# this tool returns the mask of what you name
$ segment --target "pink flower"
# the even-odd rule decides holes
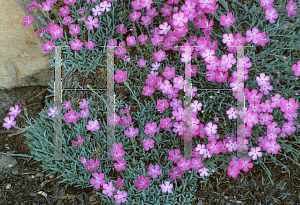
[[[8,130],[12,127],[10,126],[15,126],[16,125],[16,121],[14,121],[14,117],[12,116],[4,118],[4,121],[7,122],[3,124],[3,127],[7,128]]]
[[[234,57],[232,53],[227,54],[229,55],[224,55],[223,54],[221,63],[226,65],[227,68],[232,68],[232,64],[233,66],[236,62],[236,59]]]
[[[89,115],[89,110],[87,109],[83,110],[81,110],[81,115],[80,116],[81,118],[86,119]]]
[[[223,34],[223,38],[222,42],[228,46],[230,46],[234,43],[235,37],[231,34],[233,33],[228,33],[230,34]]]
[[[251,30],[247,30],[246,33],[246,37],[247,35],[246,39],[248,43],[252,41],[258,34],[259,32],[259,28],[258,30],[255,26],[253,29],[252,27],[252,33]]]
[[[128,132],[128,130],[123,131],[125,132],[124,133],[127,137],[131,138],[132,137],[136,137],[139,131],[138,129],[134,129],[134,127],[130,127]]]
[[[240,170],[239,169],[235,169],[230,166],[228,168],[228,175],[231,176],[236,179],[238,174],[240,173]]]
[[[61,23],[65,25],[67,25],[71,24],[74,20],[69,16],[65,17],[64,17],[63,21]]]
[[[72,141],[73,145],[77,147],[82,145],[85,140],[84,138],[81,138],[81,136],[77,136],[78,142],[74,141]]]
[[[245,117],[245,123],[247,123],[247,126],[252,127],[253,127],[254,124],[258,124],[258,115],[257,113],[248,111]]]
[[[267,141],[265,144],[265,146],[267,150],[268,153],[277,154],[279,149],[282,147],[278,144],[275,143],[277,143],[276,140],[270,140],[272,141]]]
[[[172,127],[173,123],[172,123],[170,118],[168,117],[165,119],[160,119],[160,123],[159,127],[164,128],[164,130],[168,130]]]
[[[95,46],[95,43],[91,41],[88,41],[85,45],[86,49],[92,50]]]
[[[136,43],[135,37],[133,36],[129,36],[126,38],[127,44],[127,45],[132,46],[134,46]]]
[[[127,202],[126,201],[127,192],[125,190],[122,194],[122,191],[118,190],[116,195],[114,195],[114,197],[116,201],[117,204],[123,203]]]
[[[117,171],[121,171],[125,169],[126,167],[126,161],[124,160],[117,160],[118,163],[114,163],[114,166]]]
[[[186,160],[184,157],[182,160],[181,158],[178,164],[178,168],[179,167],[181,171],[185,171],[189,170],[191,166],[189,165],[191,165],[191,161],[190,160]]]
[[[172,179],[176,179],[178,177],[180,180],[181,178],[182,177],[180,173],[181,173],[181,169],[179,167],[176,171],[176,167],[174,167],[172,168],[173,174],[172,172],[168,172],[168,173],[171,177]]]
[[[85,11],[85,7],[81,7],[83,8],[77,10],[79,14],[80,13],[83,13]]]
[[[86,163],[86,158],[84,157],[80,157],[79,161],[84,164]]]
[[[75,41],[71,41],[70,46],[71,44],[71,49],[74,50],[80,50],[83,44],[83,42],[82,42],[78,39],[73,40]]]
[[[160,30],[161,29],[159,33],[160,34],[167,34],[170,29],[171,29],[171,26],[167,24],[169,23],[165,22],[164,23],[159,25]]]
[[[282,112],[295,113],[298,108],[299,108],[299,104],[295,102],[295,99],[294,98],[290,98],[289,101],[284,99],[281,100],[281,110]]]
[[[174,153],[174,151],[169,151],[169,155],[168,159],[169,161],[173,161],[175,163],[179,162],[180,159],[183,158],[182,154],[180,154],[180,150],[178,149],[176,149]]]
[[[158,101],[157,99],[157,104],[156,109],[160,111],[160,113],[164,112],[169,106],[169,104],[167,100],[165,99],[161,100],[160,98]]]
[[[119,122],[120,118],[115,112],[114,115],[113,115],[109,117],[108,118],[108,124],[112,126],[115,125],[117,125]]]
[[[248,172],[250,167],[251,169],[253,166],[253,164],[252,163],[248,163],[252,160],[248,157],[244,158],[246,159],[241,158],[239,159],[240,167],[244,170],[242,171]]]
[[[58,10],[61,12],[57,13],[62,17],[65,17],[69,15],[70,11],[69,7],[67,6],[63,7],[62,7]]]
[[[269,8],[271,9],[267,9],[265,12],[266,16],[264,17],[268,20],[269,20],[270,23],[275,23],[275,20],[273,20],[278,18],[278,13],[275,12],[277,11],[273,8]]]
[[[173,16],[173,20],[174,18],[173,24],[176,26],[183,27],[185,24],[186,23],[188,22],[188,18],[185,16],[183,12],[179,12],[181,13],[175,13]]]
[[[300,60],[296,63],[298,64],[294,64],[292,67],[292,70],[295,71],[295,76],[300,76]]]
[[[31,15],[27,16],[29,17],[24,17],[23,20],[22,25],[26,26],[30,26],[33,22],[34,21],[34,17]]]
[[[80,27],[78,24],[77,26],[74,24],[73,23],[70,27],[70,29],[69,33],[72,35],[76,35],[80,33]]]
[[[207,135],[213,135],[217,133],[217,125],[216,124],[212,124],[210,121],[206,126],[205,130]]]
[[[124,28],[124,24],[120,24],[117,28],[117,32],[121,33],[126,34],[127,30],[127,28]]]
[[[290,17],[290,15],[297,15],[297,10],[296,12],[297,4],[292,2],[294,1],[292,0],[290,0],[287,6],[286,5],[286,9],[288,12],[288,17]]]
[[[88,126],[87,124],[86,129],[91,131],[92,132],[97,131],[95,130],[99,130],[100,127],[97,120],[93,121],[89,121]]]
[[[69,113],[65,113],[64,116],[66,120],[67,123],[76,123],[77,119],[79,118],[80,114],[78,113],[76,113],[76,115],[74,110],[70,110],[72,111],[69,111]]]
[[[271,6],[274,0],[261,0],[261,5],[259,5],[265,9],[269,9],[273,7]]]
[[[167,193],[172,193],[173,184],[169,184],[171,183],[169,181],[165,181],[165,184],[161,184],[161,188],[163,193],[169,192]]]
[[[154,140],[149,138],[145,139],[147,140],[142,140],[143,142],[144,147],[146,151],[148,151],[150,147],[151,149],[154,148]]]
[[[85,23],[91,31],[92,29],[93,31],[93,27],[98,28],[99,27],[98,20],[99,22],[98,18],[93,18],[92,16],[88,16],[88,21],[85,21]]]
[[[86,99],[82,99],[84,100],[79,102],[79,108],[81,109],[85,109],[83,108],[88,109],[89,101],[86,100]]]
[[[114,80],[118,81],[116,82],[118,83],[125,82],[123,81],[127,80],[127,71],[125,71],[117,70],[116,75],[114,75]]]
[[[232,12],[231,12],[226,15],[228,16],[224,15],[221,15],[221,20],[220,24],[223,26],[227,27],[227,28],[231,27],[231,23],[232,25],[235,21],[234,16],[233,18]]]
[[[102,173],[98,174],[100,173],[93,173],[94,178],[90,180],[90,184],[94,185],[95,189],[99,189],[100,188],[100,184],[101,186],[105,184],[105,181],[103,180],[104,178],[104,174]]]
[[[169,84],[171,83],[167,80],[165,80],[160,86],[159,88],[161,89],[163,93],[167,94],[171,94],[172,92],[172,84]]]
[[[265,114],[261,113],[260,114],[259,116],[260,120],[260,124],[262,125],[266,124],[264,125],[270,125],[272,120],[273,120],[273,116],[268,113],[263,113]]]
[[[94,171],[96,171],[98,169],[100,161],[99,163],[98,159],[95,164],[95,162],[94,159],[90,159],[88,164],[87,162],[85,165],[85,166],[88,170],[89,172]]]
[[[118,181],[114,181],[116,185],[116,187],[120,187],[119,188],[124,186],[124,179],[122,179],[119,177],[118,176]]]
[[[99,5],[96,5],[95,8],[92,8],[93,16],[95,16],[99,15],[100,16],[102,14],[101,9]]]
[[[295,124],[291,121],[287,122],[289,123],[283,123],[282,130],[283,133],[287,133],[285,134],[291,135],[291,133],[296,131],[296,128],[292,125]]]
[[[107,3],[107,1],[104,1],[100,3],[100,8],[101,6],[100,11],[103,11],[104,13],[105,9],[107,13],[108,12],[110,11],[111,3]]]
[[[122,114],[128,113],[130,111],[130,107],[128,107],[127,104],[125,110],[121,109],[120,112]]]
[[[55,47],[55,43],[54,42],[46,41],[46,43],[42,45],[42,47],[44,50],[44,52],[54,51]]]
[[[125,127],[131,124],[132,123],[132,119],[130,115],[128,116],[122,116],[122,120],[118,123],[121,125]]]
[[[201,177],[208,176],[208,173],[209,169],[204,167],[200,169],[199,168],[200,175]]]
[[[164,51],[160,50],[157,52],[153,52],[154,56],[158,63],[159,62],[163,62],[161,61],[165,60],[166,54]],[[174,76],[175,78],[175,75]]]
[[[47,1],[42,3],[42,8],[43,6],[42,10],[45,11],[50,11],[52,6],[52,4],[51,0],[47,0]]]
[[[250,157],[253,156],[252,158],[253,160],[257,160],[257,156],[261,157],[263,155],[262,152],[258,152],[261,150],[261,147],[255,147],[257,148],[252,147],[250,152],[248,154]]]
[[[158,170],[160,169],[160,166],[159,165],[155,165],[155,169],[151,164],[148,169],[150,170],[147,172],[147,173],[154,178],[157,178],[158,176],[158,175],[162,174],[162,170]]]
[[[138,39],[141,44],[142,45],[143,45],[147,42],[148,36],[149,35],[145,35],[141,34],[138,38]]]
[[[136,21],[139,20],[140,16],[141,16],[141,12],[134,11],[133,13],[130,13],[130,17],[128,18],[132,21]]]
[[[237,119],[237,114],[236,116],[237,111],[233,109],[235,108],[231,107],[230,109],[226,111],[226,115],[227,114],[229,119]]]
[[[9,115],[13,116],[14,118],[22,111],[20,110],[18,105],[15,105],[15,107],[10,107],[10,109],[8,109],[12,112],[9,112]]]
[[[103,189],[102,193],[106,195],[107,194],[110,198],[112,196],[115,189],[115,188],[112,183],[113,182],[109,182],[109,184],[105,184],[103,185]]]
[[[187,81],[182,78],[184,77],[180,76],[179,77],[175,77],[173,80],[174,84],[174,88],[179,88],[177,89],[182,90],[187,83]]]
[[[156,122],[151,122],[153,123],[147,123],[146,125],[146,129],[144,131],[145,134],[154,135],[158,130]]]
[[[42,7],[41,4],[37,4],[37,2],[35,1],[33,1],[32,4],[28,4],[27,6],[27,10],[30,11],[34,11],[36,9],[40,9],[41,11]]]
[[[70,6],[74,4],[74,2],[75,4],[77,0],[64,0],[64,2],[65,4]],[[93,1],[94,3],[94,0]]]
[[[49,115],[47,116],[51,116],[53,119],[57,113],[58,114],[57,108],[56,105],[53,109],[52,107],[49,109],[50,113],[46,113]]]
[[[143,178],[145,177],[141,175],[138,177],[138,181],[135,182],[135,184],[138,188],[140,190],[147,189],[149,186],[149,178],[147,177]]]

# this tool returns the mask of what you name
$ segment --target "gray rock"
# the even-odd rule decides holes
[[[17,164],[18,163],[16,159],[11,156],[5,155],[1,155],[0,158],[0,173],[4,172],[8,170],[10,170],[11,173],[11,168]]]
[[[50,57],[43,58],[43,49],[30,44],[26,44],[27,41],[31,41],[36,42],[40,47],[46,42],[34,32],[32,25],[27,27],[22,24],[24,16],[25,17],[33,14],[33,10],[32,12],[27,11],[27,4],[32,3],[32,0],[14,0],[10,1],[4,0],[0,0],[0,18],[1,22],[0,27],[0,47],[1,45],[0,54],[0,89],[8,89],[20,86],[40,85],[44,86],[48,86],[47,82],[51,82],[50,80],[53,76],[50,71],[51,70]],[[35,21],[33,23],[38,27],[43,28],[42,24],[38,22],[38,18],[34,16]]]

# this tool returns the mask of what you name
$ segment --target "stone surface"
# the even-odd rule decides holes
[[[8,171],[9,170],[18,163],[16,159],[14,157],[7,155],[2,154],[0,157],[0,173],[3,173]]]
[[[46,27],[41,24],[39,19],[33,15],[33,11],[27,11],[27,6],[25,6],[33,1],[29,0],[0,0],[0,22],[1,20],[0,29],[0,82],[0,89],[9,89],[21,86],[34,86],[39,85],[44,86],[48,86],[47,82],[50,82],[51,76],[52,78],[51,71],[52,70],[49,57],[43,58],[43,49],[37,46],[25,43],[28,41],[36,42],[40,47],[46,42],[34,32],[32,25],[27,27],[22,24],[23,18],[30,15],[30,14],[34,16],[34,23],[39,28]],[[45,20],[47,24],[50,21]],[[44,19],[47,17],[41,17]]]

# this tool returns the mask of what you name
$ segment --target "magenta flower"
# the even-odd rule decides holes
[[[33,22],[34,21],[34,17],[31,15],[27,16],[29,17],[24,17],[23,20],[22,25],[26,26],[30,26]]]
[[[163,22],[165,23],[159,25],[160,30],[159,34],[164,34],[164,35],[168,33],[168,32],[171,28],[170,24],[169,26],[167,22]]]
[[[277,154],[279,149],[282,147],[278,144],[275,143],[277,143],[276,140],[270,140],[272,141],[267,141],[265,144],[265,146],[267,150],[268,153]]]
[[[289,100],[282,99],[281,102],[281,110],[282,112],[295,113],[298,108],[299,108],[299,104],[295,102],[295,99],[294,98],[290,98]]]
[[[156,109],[160,111],[160,113],[164,112],[169,106],[169,104],[167,100],[165,99],[161,100],[160,98],[158,101],[157,99],[157,104]]]
[[[171,67],[166,66],[164,72],[161,74],[168,80],[169,80],[175,77],[175,68],[173,67],[169,68]]]
[[[85,45],[86,49],[92,50],[95,46],[95,43],[91,41],[88,41]]]
[[[226,115],[227,114],[229,119],[237,119],[237,114],[236,116],[237,111],[233,109],[235,108],[231,107],[230,109],[226,111]]]
[[[123,109],[120,110],[120,113],[123,114],[128,113],[130,111],[130,107],[128,107],[127,104],[125,110]]]
[[[122,194],[122,191],[118,190],[117,193],[117,195],[114,195],[114,197],[116,201],[117,204],[123,203],[127,202],[126,201],[127,192],[125,190]]]
[[[154,140],[149,138],[145,139],[147,140],[142,140],[143,142],[144,147],[146,151],[148,151],[150,147],[151,149],[154,148]]]
[[[63,21],[61,23],[65,25],[69,25],[69,24],[73,23],[74,20],[69,16],[65,17],[64,17]]]
[[[148,35],[141,34],[138,38],[138,39],[141,44],[141,45],[145,45],[145,43],[146,43],[148,39]]]
[[[130,115],[128,116],[122,116],[122,121],[119,122],[119,124],[125,127],[131,124],[132,123],[132,119]]]
[[[42,10],[45,11],[50,11],[52,7],[52,3],[51,0],[47,0],[47,1],[42,3],[42,8],[43,6]]]
[[[174,88],[178,88],[176,89],[182,90],[187,83],[187,81],[182,78],[184,77],[180,76],[179,77],[175,77],[173,80],[174,84]]]
[[[147,177],[143,178],[145,177],[141,175],[138,177],[138,181],[135,182],[135,184],[138,188],[140,190],[147,189],[149,186],[149,178]]]
[[[163,62],[161,61],[165,60],[166,54],[164,51],[160,50],[157,52],[153,52],[154,56],[158,63],[159,62]]]
[[[114,166],[117,171],[120,171],[125,170],[126,166],[126,161],[124,160],[117,160],[117,163],[114,163]]]
[[[182,154],[180,154],[180,150],[178,149],[174,150],[176,151],[169,151],[169,155],[168,159],[169,161],[173,161],[175,163],[179,162],[180,159],[183,158]]]
[[[255,147],[257,148],[252,147],[250,152],[248,154],[250,157],[253,156],[252,158],[253,160],[257,160],[257,156],[261,157],[263,155],[262,152],[258,152],[261,150],[261,147]]]
[[[99,163],[98,159],[95,164],[95,162],[94,159],[90,159],[89,161],[90,162],[85,164],[86,170],[87,168],[89,172],[94,171],[96,171],[98,169],[100,161]]]
[[[56,24],[54,24],[50,30],[51,34],[52,34],[52,38],[55,39],[63,37],[63,28],[61,28]]]
[[[124,179],[122,179],[119,177],[118,176],[118,181],[114,181],[116,185],[116,187],[120,187],[119,188],[124,186]]]
[[[7,122],[3,124],[3,127],[7,128],[8,130],[12,127],[10,126],[15,126],[16,125],[16,121],[14,121],[14,117],[12,116],[4,118],[4,121]]]
[[[292,2],[294,1],[292,0],[290,0],[287,6],[286,5],[286,9],[288,12],[288,17],[290,17],[290,15],[297,15],[297,10],[296,12],[297,4]]]
[[[124,24],[120,24],[117,28],[117,32],[120,33],[126,34],[127,30],[127,28],[124,28]]]
[[[136,21],[140,18],[141,14],[141,12],[134,11],[133,13],[130,13],[130,15],[129,19],[132,21]]]
[[[86,100],[86,99],[82,99],[84,100],[79,102],[79,108],[81,109],[85,109],[83,108],[88,109],[89,101]]]
[[[102,8],[98,5],[96,5],[95,8],[92,8],[93,16],[95,16],[99,15],[100,16],[102,14],[101,9]]]
[[[100,184],[101,186],[105,184],[105,181],[103,180],[104,178],[104,174],[102,173],[98,174],[100,173],[93,173],[94,178],[90,180],[90,184],[94,185],[95,189],[99,189],[100,188]]]
[[[169,192],[167,193],[172,193],[173,184],[169,184],[171,183],[169,181],[165,181],[165,184],[162,184],[161,187],[163,193]]]
[[[164,128],[162,129],[168,130],[172,127],[173,123],[172,123],[170,118],[168,117],[165,119],[160,119],[160,123],[159,127]]]
[[[127,44],[127,45],[132,46],[134,46],[136,43],[135,37],[133,36],[129,36],[126,38]]]
[[[81,115],[80,116],[81,118],[86,119],[89,115],[89,110],[87,109],[83,110],[81,110]]]
[[[147,172],[147,173],[154,178],[154,179],[158,177],[158,175],[162,174],[162,170],[158,170],[160,169],[160,166],[159,165],[155,165],[155,169],[151,164],[148,169],[150,170]]]
[[[116,82],[119,83],[120,83],[126,80],[127,80],[127,71],[125,71],[117,70],[116,73],[116,75],[114,75],[114,80],[118,81]]]
[[[74,2],[75,4],[77,0],[64,0],[64,2],[65,4],[70,6],[74,4]],[[93,2],[94,2],[94,1],[93,0]]]
[[[232,53],[227,54],[229,55],[224,55],[223,54],[221,63],[226,65],[227,68],[232,68],[232,66],[236,63],[236,59],[234,57]]]
[[[271,9],[267,9],[265,12],[266,16],[264,17],[268,20],[269,20],[270,23],[275,23],[275,20],[273,20],[278,18],[278,13],[275,12],[277,11],[273,8],[269,8]]]
[[[184,157],[182,160],[181,158],[179,162],[178,163],[178,167],[179,167],[181,171],[185,171],[189,170],[191,166],[189,165],[191,165],[191,161],[190,160],[186,160]]]
[[[42,7],[41,4],[37,4],[37,2],[35,1],[33,1],[32,4],[28,4],[27,6],[27,10],[30,11],[34,11],[36,9],[40,9],[41,11]]]
[[[42,45],[42,47],[44,50],[44,52],[54,51],[55,47],[55,43],[54,42],[46,41],[46,43]]]
[[[228,33],[230,34],[223,34],[223,38],[222,42],[228,46],[231,46],[234,42],[235,38],[232,33]]]
[[[71,41],[70,46],[71,44],[71,49],[74,50],[80,50],[83,45],[83,41],[82,43],[79,39],[75,39],[74,41]]]
[[[144,130],[144,133],[151,135],[154,135],[158,130],[156,122],[151,122],[153,123],[147,123],[145,127],[147,128]]]
[[[72,141],[73,145],[77,147],[82,145],[85,140],[84,138],[81,138],[81,136],[77,136],[78,142],[74,141]]]
[[[132,137],[136,137],[139,131],[138,129],[134,129],[134,127],[129,127],[129,131],[127,130],[124,131],[124,133],[127,137],[131,138]]]
[[[78,113],[76,113],[76,115],[74,110],[70,110],[72,111],[69,111],[69,113],[65,113],[64,116],[66,120],[67,123],[76,123],[77,119],[79,118],[80,114]]]
[[[91,131],[92,132],[97,131],[95,130],[99,130],[100,127],[98,121],[96,120],[94,121],[89,121],[88,126],[87,124],[86,129]]]
[[[231,12],[226,15],[228,16],[224,15],[221,15],[221,20],[220,24],[223,26],[228,27],[226,28],[230,28],[231,26],[235,21],[234,16],[233,18],[232,12]]]
[[[61,17],[65,17],[69,15],[70,11],[69,7],[67,6],[63,7],[62,6],[59,10],[59,13],[58,13]]]
[[[181,169],[180,168],[176,169],[176,167],[174,167],[172,168],[173,174],[172,172],[168,172],[168,173],[171,177],[172,179],[176,179],[178,177],[180,180],[181,178],[182,177],[180,173],[181,173]]]

